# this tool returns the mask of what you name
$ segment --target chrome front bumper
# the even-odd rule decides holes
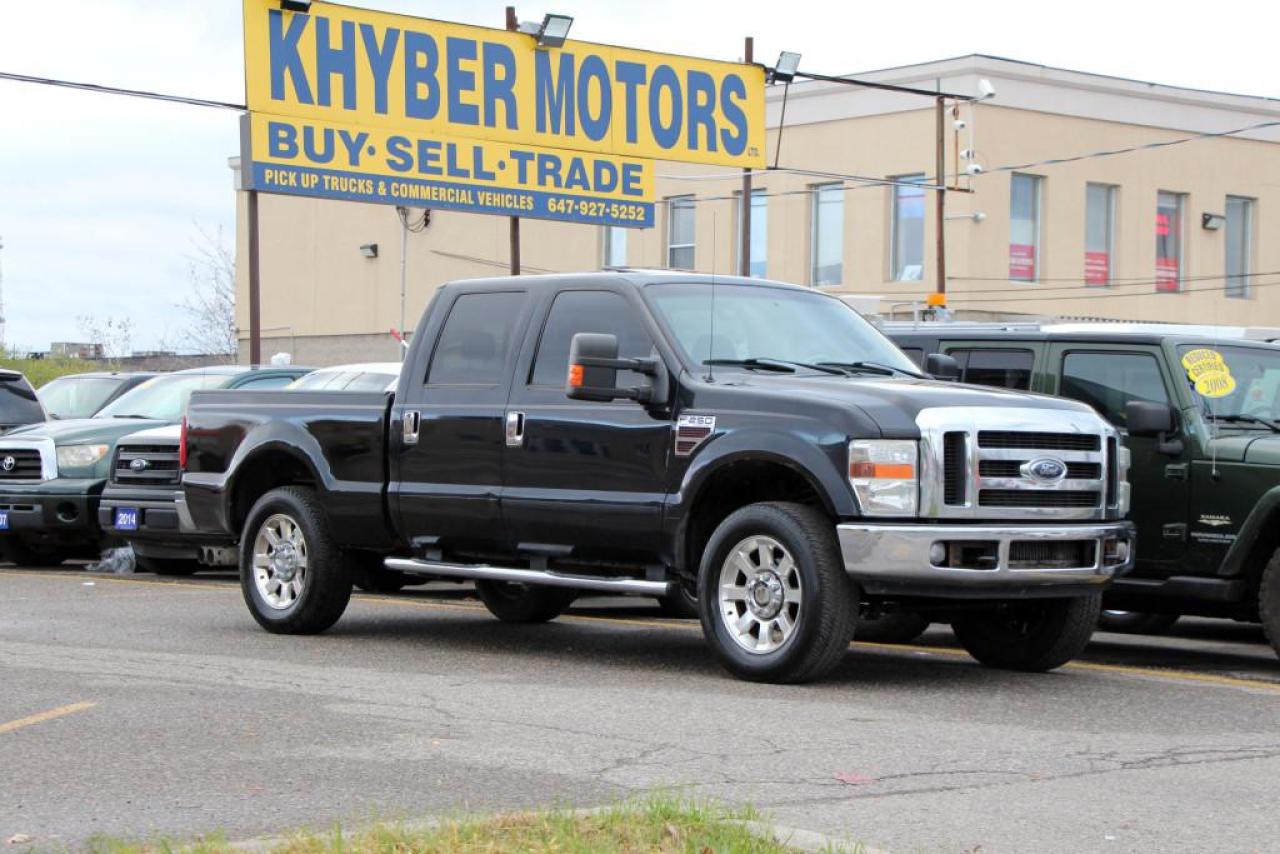
[[[837,525],[838,540],[846,572],[868,592],[968,597],[1031,594],[1046,595],[1064,587],[1101,586],[1132,568],[1134,531],[1129,521],[1085,524],[1043,525],[955,525],[849,523]]]

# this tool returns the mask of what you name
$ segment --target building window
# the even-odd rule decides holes
[[[1038,276],[1040,236],[1041,177],[1014,173],[1011,182],[1011,225],[1009,251],[1009,278],[1014,281],[1035,282]]]
[[[1157,202],[1156,227],[1156,290],[1162,292],[1179,292],[1183,276],[1183,258],[1185,195],[1171,192],[1159,191]]]
[[[1117,187],[1113,185],[1090,183],[1086,187],[1085,283],[1089,286],[1107,286],[1111,285],[1114,245],[1114,222]]]
[[[692,270],[694,266],[695,248],[695,205],[693,195],[667,198],[668,214],[667,267],[674,269]]]
[[[811,284],[817,286],[842,284],[844,190],[842,183],[815,185],[813,189],[811,247]]]
[[[1250,282],[1253,235],[1253,219],[1254,199],[1235,196],[1228,196],[1226,200],[1225,227],[1226,259],[1225,263],[1226,281],[1226,296],[1234,298],[1246,298],[1250,296]]]
[[[749,277],[764,278],[767,274],[767,191],[763,189],[755,189],[751,191],[750,214],[751,221]],[[736,251],[740,252],[743,221],[742,212],[741,193],[737,198],[739,212],[737,238],[735,246]]]
[[[607,267],[618,268],[627,266],[627,229],[614,226],[606,226],[603,230],[603,266]]]
[[[923,276],[924,252],[925,190],[912,184],[922,184],[926,178],[922,173],[894,178],[899,182],[892,187],[892,218],[891,275],[893,281],[920,281]]]

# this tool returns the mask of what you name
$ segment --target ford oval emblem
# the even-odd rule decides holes
[[[1045,482],[1055,482],[1064,479],[1067,473],[1067,465],[1060,459],[1046,457],[1028,461],[1019,468],[1023,476],[1036,481]]]
[[[0,468],[7,472],[11,472],[15,469],[17,462],[14,456],[5,456],[0,464]]]
[[[149,467],[149,463],[146,459],[140,458],[134,458],[129,464],[130,469],[135,472],[140,472],[144,471]]]

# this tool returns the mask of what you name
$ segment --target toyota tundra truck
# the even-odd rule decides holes
[[[1029,671],[1051,670],[1074,657],[1089,640],[1106,583],[1131,565],[1126,453],[1115,429],[1084,403],[937,381],[925,375],[876,329],[840,300],[815,290],[765,281],[660,271],[620,271],[453,282],[439,288],[416,329],[395,393],[298,392],[284,397],[245,392],[196,392],[182,437],[183,496],[196,528],[238,541],[242,594],[254,619],[270,633],[316,633],[333,625],[346,609],[354,581],[370,571],[473,581],[482,603],[501,620],[530,624],[554,619],[584,590],[654,596],[694,603],[707,641],[730,672],[750,680],[796,682],[821,677],[844,658],[858,620],[903,610],[950,623],[964,649],[986,666]]]

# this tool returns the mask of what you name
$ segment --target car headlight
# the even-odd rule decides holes
[[[56,457],[58,468],[63,469],[89,468],[104,458],[111,447],[105,444],[90,444],[88,445],[76,445],[60,446],[56,448]]]
[[[864,513],[870,516],[913,516],[917,514],[919,489],[918,472],[918,443],[913,440],[852,440],[849,445],[849,481]]]

